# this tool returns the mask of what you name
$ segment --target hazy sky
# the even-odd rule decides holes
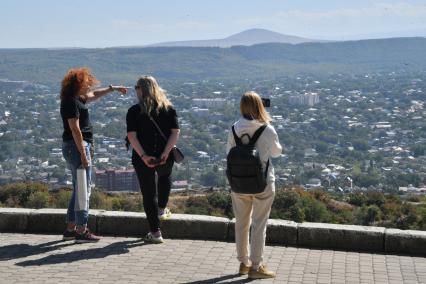
[[[389,0],[378,1],[356,0],[225,0],[119,0],[0,0],[0,48],[27,47],[99,47],[139,45],[169,41],[223,38],[250,28],[263,28],[286,34],[319,39],[351,39],[398,36],[426,36],[426,0],[393,1]]]

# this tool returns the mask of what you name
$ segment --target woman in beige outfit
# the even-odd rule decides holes
[[[270,124],[271,120],[262,103],[260,96],[254,92],[247,92],[242,96],[240,104],[240,109],[242,117],[234,124],[235,131],[238,137],[242,138],[242,143],[249,143],[241,135],[248,134],[251,138],[255,131],[262,125],[267,124],[267,126],[256,142],[255,147],[258,151],[263,170],[267,169],[267,185],[263,192],[255,194],[243,194],[231,192],[234,214],[236,219],[235,230],[235,235],[237,251],[237,257],[240,262],[239,274],[248,274],[248,277],[253,279],[262,278],[271,278],[275,277],[275,273],[267,269],[263,262],[263,254],[265,243],[267,221],[269,216],[275,193],[275,179],[274,168],[270,158],[280,156],[282,148],[279,142],[277,134],[273,126]],[[227,152],[236,144],[231,130],[228,135]],[[249,239],[249,230],[251,226],[251,242]],[[269,167],[266,166],[269,159]],[[249,242],[250,244],[250,255],[249,252]]]

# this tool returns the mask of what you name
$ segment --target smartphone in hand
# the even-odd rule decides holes
[[[160,158],[154,158],[156,159],[151,159],[149,162],[150,165],[156,165],[160,164],[161,160]]]

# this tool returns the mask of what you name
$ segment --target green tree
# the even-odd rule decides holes
[[[219,186],[217,185],[221,184],[221,179],[218,173],[211,170],[210,170],[206,172],[202,174],[201,173],[200,180],[201,184],[205,185],[206,186]]]
[[[324,142],[320,141],[315,144],[315,148],[318,153],[322,153],[324,154],[328,152],[328,144]]]

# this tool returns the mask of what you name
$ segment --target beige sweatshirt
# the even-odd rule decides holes
[[[279,157],[282,152],[282,147],[279,142],[278,136],[274,128],[271,124],[268,124],[260,136],[255,145],[256,149],[258,150],[260,159],[262,163],[263,169],[265,170],[267,162],[269,158],[269,166],[268,170],[267,179],[268,184],[275,181],[275,174],[273,165],[270,159],[272,157],[274,158]],[[238,137],[242,138],[240,137],[245,133],[252,137],[255,132],[258,128],[264,124],[256,120],[249,120],[244,118],[240,118],[234,125],[235,131]],[[236,145],[232,132],[232,127],[228,133],[228,137],[226,150],[226,154],[228,154],[231,148]],[[244,137],[242,142],[245,144],[249,141],[244,141]]]

